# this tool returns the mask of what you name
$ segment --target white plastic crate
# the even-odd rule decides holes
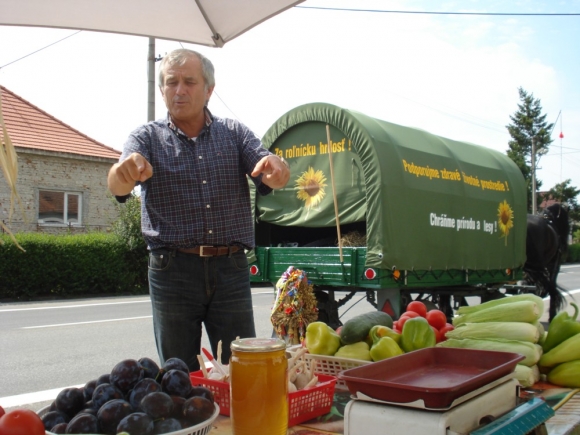
[[[349,390],[345,382],[338,378],[338,373],[342,371],[371,363],[368,361],[354,359],[305,353],[304,357],[309,369],[315,360],[316,362],[315,373],[320,374],[337,377],[336,389],[345,390]],[[288,352],[293,355],[300,349],[300,345],[295,345],[287,349]]]

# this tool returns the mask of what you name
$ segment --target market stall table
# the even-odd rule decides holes
[[[531,388],[521,389],[520,398],[526,400],[536,397],[544,398],[547,404],[556,409],[556,414],[545,423],[548,435],[580,435],[580,395],[573,394],[579,390],[558,387],[547,383],[538,383]],[[333,407],[331,413],[325,415],[293,427],[289,428],[288,435],[302,435],[335,434],[340,435],[344,434],[344,424],[343,415],[345,407],[351,399],[349,391],[337,390],[334,396]],[[214,435],[232,435],[232,431],[229,417],[220,415],[216,420],[214,427],[210,433]]]

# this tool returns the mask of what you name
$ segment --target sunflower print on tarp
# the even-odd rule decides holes
[[[297,198],[305,203],[305,206],[309,214],[311,209],[317,207],[325,196],[325,189],[327,180],[324,174],[320,169],[315,171],[313,167],[308,167],[307,171],[303,172],[300,177],[296,180]]]
[[[514,216],[513,211],[509,204],[505,200],[499,204],[498,213],[498,220],[499,228],[501,232],[501,237],[505,238],[505,244],[507,247],[507,240],[510,230],[514,226],[513,221]]]

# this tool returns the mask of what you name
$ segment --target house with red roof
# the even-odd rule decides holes
[[[76,130],[2,86],[0,86],[1,109],[7,132],[18,156],[17,192],[20,200],[13,203],[14,211],[10,220],[11,191],[0,170],[0,218],[14,232],[84,232],[90,230],[106,230],[118,216],[118,212],[107,188],[107,175],[111,165],[118,161],[120,152],[97,141]]]

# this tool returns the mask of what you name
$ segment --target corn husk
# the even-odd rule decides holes
[[[515,301],[515,302],[500,304],[466,314],[460,314],[452,319],[452,323],[456,327],[466,323],[497,322],[518,322],[535,323],[542,316],[543,312],[535,301],[525,300]]]
[[[492,300],[482,303],[478,305],[466,306],[462,306],[458,308],[457,313],[460,315],[468,314],[486,309],[500,305],[507,304],[520,301],[528,301],[535,302],[538,306],[540,312],[543,313],[544,311],[544,302],[542,298],[538,296],[531,293],[523,294],[508,296],[501,298]]]
[[[533,343],[538,343],[540,336],[540,332],[537,326],[530,323],[522,322],[483,322],[479,323],[466,323],[459,326],[453,330],[447,332],[445,337],[460,339],[466,338],[479,339],[483,339],[496,338],[513,340],[526,341]]]
[[[541,346],[525,341],[494,339],[448,339],[437,344],[436,347],[444,347],[486,350],[503,352],[516,353],[523,355],[526,358],[518,363],[531,367],[538,363],[542,355],[542,350]]]
[[[540,380],[540,375],[539,366],[535,365],[529,367],[522,364],[517,364],[514,371],[515,375],[515,379],[519,382],[522,387],[531,387]]]

